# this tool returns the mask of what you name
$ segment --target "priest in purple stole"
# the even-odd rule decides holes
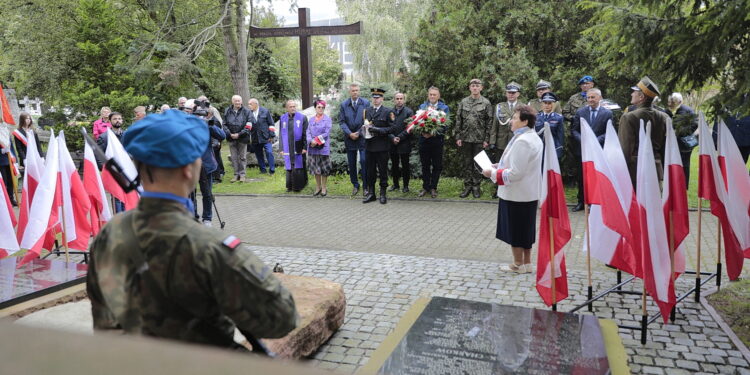
[[[292,191],[299,192],[307,185],[307,175],[305,155],[307,151],[306,136],[308,125],[308,118],[301,113],[296,111],[296,102],[293,100],[288,100],[285,107],[287,111],[281,118],[279,122],[280,132],[279,138],[281,155],[283,156],[286,172],[286,185],[287,191]]]

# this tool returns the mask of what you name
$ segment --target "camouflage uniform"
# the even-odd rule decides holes
[[[490,142],[490,130],[492,122],[492,106],[488,99],[481,96],[475,99],[470,96],[460,100],[456,117],[455,138],[462,141],[462,145],[460,148],[461,156],[464,161],[464,187],[478,189],[482,180],[482,176],[478,169],[474,167],[474,156],[484,149],[483,142]]]
[[[174,200],[143,197],[136,209],[114,217],[103,229],[92,244],[87,284],[87,291],[92,304],[94,328],[98,330],[121,329],[125,332],[225,347],[237,347],[233,340],[235,325],[245,336],[274,338],[282,337],[296,327],[297,314],[294,301],[289,291],[284,288],[268,267],[237,239],[197,223],[182,204]]]
[[[565,119],[568,124],[572,124],[575,115],[579,108],[587,105],[587,100],[582,94],[582,92],[578,92],[569,98],[568,102],[565,105],[562,110],[562,113]]]

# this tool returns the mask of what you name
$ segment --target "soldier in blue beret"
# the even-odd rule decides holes
[[[87,278],[87,290],[92,306],[94,330],[120,330],[129,334],[137,334],[234,349],[244,348],[233,340],[235,327],[252,342],[259,338],[276,338],[284,336],[296,327],[297,315],[295,304],[290,293],[256,255],[236,237],[200,224],[194,220],[192,202],[188,197],[194,189],[200,175],[203,154],[209,141],[209,130],[206,123],[197,117],[169,109],[162,114],[152,114],[137,122],[126,131],[123,137],[124,147],[135,160],[144,190],[137,208],[115,216],[99,233],[90,248],[91,254]]]
[[[555,106],[558,102],[557,96],[551,92],[547,92],[541,96],[542,110],[538,113],[535,128],[544,143],[544,137],[543,132],[545,123],[549,124],[552,135],[554,141],[554,145],[558,160],[562,157],[563,146],[564,142],[564,117],[560,114],[554,111]]]

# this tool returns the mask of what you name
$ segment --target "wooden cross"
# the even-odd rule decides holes
[[[311,36],[360,34],[361,30],[361,26],[360,22],[347,25],[335,26],[310,26],[310,18],[308,8],[298,8],[299,27],[271,28],[261,28],[250,26],[250,37],[255,38],[278,37],[299,37],[300,43],[301,93],[302,91],[302,107],[304,108],[313,104],[312,61]]]

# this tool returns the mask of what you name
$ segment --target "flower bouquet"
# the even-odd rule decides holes
[[[446,126],[448,121],[446,113],[433,108],[429,108],[424,110],[419,110],[415,115],[411,117],[406,129],[408,133],[415,133],[419,134],[424,133],[428,133],[432,135],[436,135],[440,128]]]

